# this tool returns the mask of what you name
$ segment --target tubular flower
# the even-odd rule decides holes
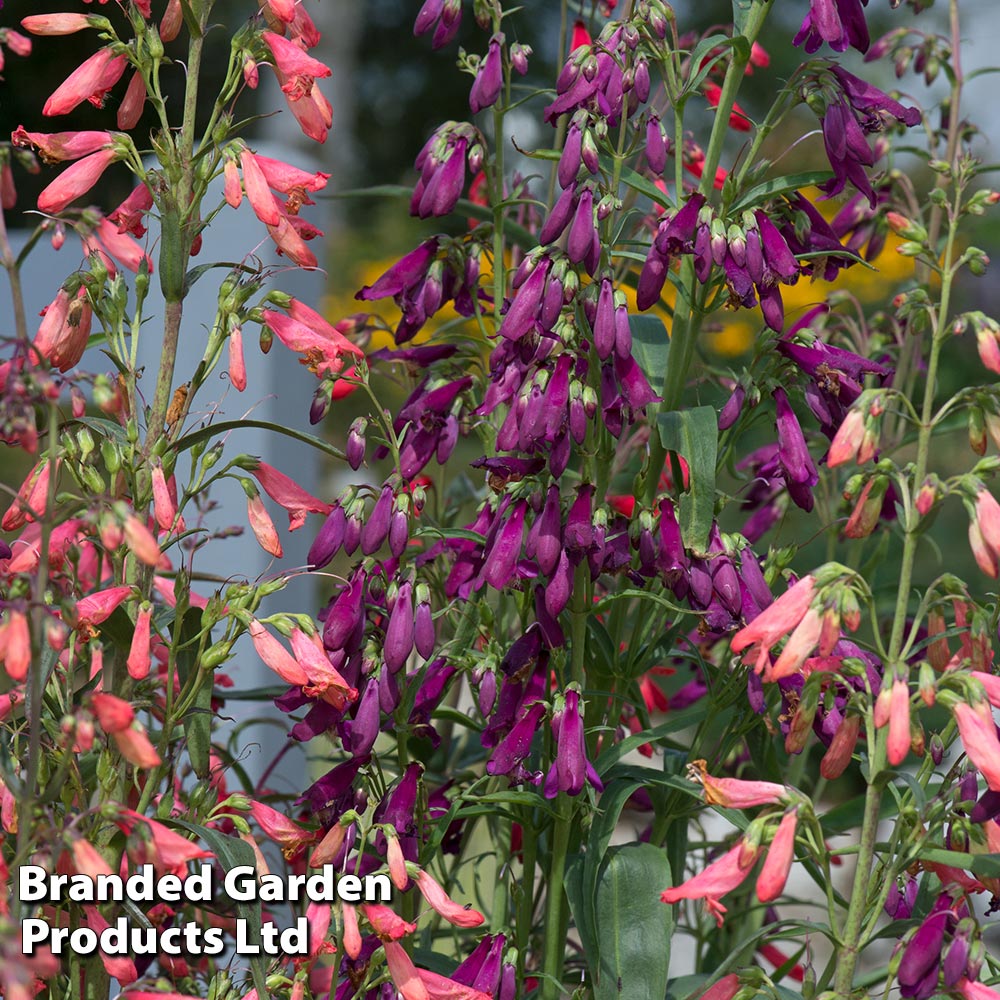
[[[292,685],[300,686],[308,683],[309,677],[301,665],[284,647],[278,640],[271,635],[257,619],[251,618],[248,630],[255,648],[261,659],[285,681]]]
[[[437,913],[454,926],[465,927],[475,927],[481,925],[485,919],[483,915],[469,906],[463,906],[453,901],[435,879],[425,870],[421,870],[415,880],[418,888],[427,902]]]
[[[56,89],[43,106],[42,115],[55,116],[69,113],[85,100],[97,107],[102,107],[106,95],[122,76],[128,64],[127,57],[123,55],[114,56],[111,47],[105,47],[86,60]]]
[[[75,160],[111,146],[114,137],[112,133],[105,131],[76,131],[56,133],[46,133],[28,132],[21,124],[11,135],[11,144],[18,148],[29,149],[37,153],[43,162],[47,164]]]
[[[92,20],[90,15],[75,13],[51,13],[47,14],[31,15],[22,18],[21,25],[24,29],[33,34],[47,36],[68,35],[84,30],[92,26]]]
[[[303,526],[307,513],[313,512],[327,514],[333,509],[331,505],[322,502],[297,485],[293,480],[272,466],[260,460],[251,460],[245,467],[257,480],[268,495],[289,513],[289,530],[293,531]]]
[[[715,778],[708,774],[706,760],[700,759],[688,764],[688,776],[702,785],[706,803],[710,805],[718,805],[728,808],[743,809],[757,806],[778,804],[787,798],[788,790],[785,786],[773,782],[744,780],[731,778]]]
[[[111,148],[105,148],[89,155],[71,165],[41,192],[37,202],[39,211],[49,214],[57,214],[65,209],[69,204],[89,191],[97,182],[108,166],[120,158],[120,152]]]
[[[975,707],[965,702],[958,702],[952,710],[962,743],[969,758],[981,772],[991,790],[1000,792],[1000,744],[988,702],[980,702]]]
[[[779,897],[784,889],[794,856],[794,845],[797,820],[797,808],[785,813],[773,838],[757,881],[756,890],[758,898],[762,903],[768,903]]]
[[[748,846],[742,839],[723,856],[710,864],[702,871],[681,885],[663,890],[660,901],[672,904],[684,899],[704,899],[707,910],[716,918],[717,925],[721,927],[726,909],[720,902],[720,898],[740,885],[748,876],[757,858],[758,848],[747,850]]]
[[[46,457],[35,465],[22,484],[17,495],[8,508],[0,521],[0,529],[7,531],[15,530],[45,514],[47,505],[50,479],[53,463]],[[55,464],[58,471],[59,460]]]
[[[807,574],[733,637],[731,644],[733,652],[739,653],[749,648],[754,660],[754,671],[759,674],[770,664],[770,649],[778,640],[798,627],[809,610],[815,590],[815,578]]]
[[[863,6],[867,6],[868,0],[810,0],[810,9],[793,41],[794,45],[804,44],[805,51],[812,54],[825,42],[835,51],[842,52],[851,46],[863,53],[868,50],[870,39]]]
[[[87,346],[91,330],[92,310],[85,288],[81,287],[72,298],[64,288],[60,289],[55,299],[45,310],[34,341],[34,348],[61,372],[66,372],[78,364]]]

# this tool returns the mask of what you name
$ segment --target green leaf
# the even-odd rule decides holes
[[[219,831],[177,819],[171,819],[170,823],[197,835],[214,853],[226,873],[237,867],[249,867],[256,871],[256,859],[252,847],[239,838],[227,836]],[[250,902],[235,902],[236,918],[246,921],[248,943],[260,946],[262,918],[260,899]],[[249,955],[253,983],[259,997],[264,998],[270,995],[266,983],[266,965],[263,955]]]
[[[182,721],[186,738],[187,751],[195,774],[200,778],[208,778],[210,763],[213,679],[214,675],[208,672],[201,677],[197,659],[201,629],[201,614],[198,609],[186,608],[179,621],[175,619],[172,631],[173,645],[177,651],[176,655],[179,681],[183,687],[196,681],[200,684],[191,709]],[[210,633],[205,643],[210,645],[211,639]]]
[[[738,212],[757,205],[772,197],[802,188],[818,185],[828,180],[833,176],[830,170],[816,170],[774,178],[763,182],[746,191],[731,208],[731,212]]]
[[[976,855],[971,868],[974,874],[981,877],[995,878],[1000,877],[1000,853],[984,854]]]
[[[629,314],[629,323],[632,339],[632,353],[650,385],[661,386],[663,382],[668,362],[670,342],[664,322],[655,316]]]
[[[734,34],[739,35],[743,35],[745,31],[747,23],[752,7],[752,0],[732,0],[733,16]]]
[[[667,194],[662,191],[648,179],[629,167],[623,166],[621,170],[621,179],[624,184],[664,208],[671,209],[675,206]]]
[[[650,844],[633,843],[614,847],[609,851],[598,882],[595,904],[596,934],[600,954],[598,974],[594,992],[595,1000],[663,1000],[667,988],[673,908],[660,901],[660,891],[672,883],[670,869],[664,851]]]
[[[596,980],[598,969],[597,963],[598,947],[595,931],[594,897],[585,890],[585,857],[578,854],[568,859],[564,877],[564,885],[571,912],[582,947],[590,969],[592,978]]]
[[[714,514],[718,430],[716,410],[709,405],[685,410],[663,413],[658,416],[658,426],[661,442],[666,450],[676,452],[687,461],[689,472],[689,490],[680,497],[679,521],[685,546],[699,554],[705,554]]]
[[[318,450],[339,459],[345,459],[344,453],[316,436],[267,421],[251,419],[245,419],[234,421],[222,421],[209,424],[182,437],[175,446],[178,453],[190,448],[199,442],[209,440],[213,437],[230,431],[248,427],[253,427],[272,431],[311,445]]]

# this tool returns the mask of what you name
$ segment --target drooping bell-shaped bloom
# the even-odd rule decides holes
[[[88,28],[95,25],[91,15],[80,13],[46,13],[48,14],[29,15],[21,19],[21,26],[30,33],[43,36],[56,36],[72,34]]]
[[[312,512],[326,514],[330,513],[332,506],[317,499],[295,483],[292,479],[272,466],[260,460],[250,459],[242,466],[254,476],[268,495],[289,513],[289,530],[294,531],[304,525],[307,514]]]
[[[57,88],[44,104],[42,114],[46,116],[55,116],[69,113],[85,100],[102,108],[105,96],[123,75],[128,63],[126,55],[115,55],[110,47],[105,47],[87,59]]]
[[[702,785],[706,804],[738,809],[751,808],[757,806],[778,804],[786,800],[788,793],[786,786],[773,782],[714,777],[708,774],[706,760],[700,759],[688,764],[688,776]]]
[[[603,785],[587,756],[583,721],[579,708],[579,693],[572,689],[565,691],[563,708],[554,713],[552,721],[553,735],[556,747],[555,758],[545,779],[544,792],[546,798],[554,798],[560,791],[570,795],[579,795],[588,781],[598,791],[603,790]]]
[[[810,0],[810,9],[793,41],[794,45],[804,44],[806,53],[815,53],[825,41],[834,51],[843,52],[850,46],[863,53],[868,50],[870,39],[863,6],[867,6],[868,0]]]
[[[28,132],[22,124],[11,134],[11,142],[14,147],[32,150],[37,153],[44,163],[51,164],[79,159],[111,146],[114,138],[111,132],[104,131],[84,130],[55,133]]]
[[[454,926],[463,927],[473,927],[480,926],[485,920],[483,914],[469,906],[464,906],[453,901],[447,894],[441,885],[425,870],[421,870],[415,881],[419,890],[427,902],[437,913]]]
[[[266,628],[255,618],[251,618],[248,629],[251,639],[258,654],[268,667],[275,671],[283,680],[292,685],[300,686],[308,683],[309,678],[302,666]]]
[[[739,886],[747,878],[757,858],[758,849],[751,849],[741,840],[720,858],[710,864],[699,873],[680,885],[664,890],[661,894],[661,901],[670,904],[686,899],[703,899],[707,909],[716,919],[717,925],[721,927],[726,909],[720,902],[721,897]]]
[[[969,758],[981,772],[991,790],[1000,792],[1000,742],[997,737],[996,728],[988,702],[980,702],[976,706],[960,701],[954,705],[952,710],[962,743]]]
[[[778,444],[778,460],[784,472],[789,493],[798,506],[807,511],[811,510],[813,504],[812,489],[819,481],[818,471],[808,449],[801,427],[784,390],[779,388],[773,394],[776,405],[776,424]]]
[[[148,676],[150,669],[151,656],[150,651],[152,606],[144,602],[140,608],[136,620],[127,663],[128,674],[135,680],[141,680]]]
[[[109,588],[87,595],[78,601],[67,619],[74,628],[83,629],[101,624],[133,593],[133,588],[129,584],[116,587]]]
[[[749,648],[754,660],[754,668],[757,673],[761,672],[769,662],[770,649],[778,640],[792,631],[801,623],[809,609],[815,592],[815,577],[807,574],[732,638],[731,645],[733,652],[739,653]]]
[[[765,859],[756,884],[756,891],[759,901],[766,904],[778,898],[784,890],[794,857],[794,845],[797,821],[797,808],[793,808],[784,815],[765,855]]]
[[[65,373],[78,364],[87,346],[91,330],[92,308],[85,288],[81,286],[73,297],[64,288],[60,289],[52,303],[46,308],[34,340],[34,348],[57,369]]]
[[[57,214],[65,209],[69,204],[89,191],[97,182],[109,165],[120,158],[120,153],[112,148],[105,148],[78,160],[65,170],[40,193],[37,204],[39,211],[48,214]]]
[[[9,608],[0,624],[0,662],[8,676],[15,682],[25,681],[31,662],[31,648],[30,633],[27,616],[21,611],[15,608]]]
[[[502,52],[503,34],[498,33],[490,39],[487,55],[483,60],[470,92],[470,107],[474,115],[496,103],[501,94],[503,82]]]
[[[259,495],[255,491],[253,496],[248,497],[248,520],[255,537],[262,549],[277,558],[281,558],[283,554],[283,549],[274,524]]]
[[[270,31],[264,31],[261,37],[272,53],[277,68],[285,79],[282,84],[282,89],[292,103],[309,97],[316,79],[330,76],[332,71],[323,63],[308,55],[305,49],[289,39]]]

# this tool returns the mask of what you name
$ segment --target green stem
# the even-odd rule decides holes
[[[0,209],[0,263],[6,269],[10,286],[16,336],[20,343],[27,344],[28,334],[24,298],[18,261],[13,252],[9,239],[4,212]]]
[[[554,804],[558,812],[552,830],[552,847],[547,888],[546,911],[544,930],[544,959],[543,970],[546,977],[542,980],[541,993],[542,1000],[558,1000],[562,989],[561,985],[566,943],[562,930],[563,916],[565,868],[571,829],[573,809],[566,793],[560,793]]]
[[[834,988],[838,996],[849,997],[853,988],[854,975],[859,954],[872,879],[872,869],[883,786],[879,776],[885,765],[885,732],[877,731],[875,737],[875,747],[869,761],[868,781],[857,862],[848,911],[842,934]],[[911,488],[914,498],[927,472],[931,437],[934,425],[933,412],[940,352],[946,335],[954,270],[953,261],[957,228],[954,212],[949,225],[943,270],[941,298],[932,338],[918,434],[917,454]],[[903,643],[918,537],[919,517],[912,505],[906,523],[899,583],[886,664],[887,671],[898,663]],[[870,732],[875,732],[870,707],[867,722]],[[960,201],[960,186],[956,193],[956,204]]]

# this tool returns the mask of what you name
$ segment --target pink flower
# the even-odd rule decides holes
[[[282,558],[283,550],[274,525],[259,495],[255,495],[248,498],[248,520],[255,536],[262,549],[277,558]]]
[[[141,607],[138,614],[131,643],[127,664],[128,673],[134,680],[142,680],[148,676],[150,669],[150,661],[151,620],[152,608],[148,603],[144,603]]]
[[[994,372],[1000,374],[1000,327],[993,320],[976,324],[977,347],[980,358],[985,367]]]
[[[22,612],[10,607],[6,613],[6,620],[0,623],[0,660],[8,676],[17,683],[26,679],[31,662],[31,648],[30,633],[27,616]]]
[[[290,521],[289,530],[293,531],[304,525],[306,514],[311,512],[329,514],[333,509],[332,505],[322,502],[297,485],[293,480],[265,462],[257,460],[255,465],[248,470],[258,481],[267,494],[288,512]]]
[[[865,436],[864,419],[863,414],[857,409],[850,409],[837,431],[831,443],[827,456],[827,465],[833,467],[845,463],[856,458]]]
[[[256,618],[251,618],[248,630],[257,653],[265,663],[290,685],[302,686],[308,683],[309,677],[295,658],[291,656],[278,640],[272,636]]]
[[[429,1000],[492,1000],[491,994],[486,993],[430,971],[417,968],[416,972],[427,993]]]
[[[315,868],[331,862],[339,852],[346,837],[347,827],[337,822],[328,830],[310,856],[309,861],[309,866]],[[351,907],[352,915],[355,921],[356,930],[356,915]]]
[[[776,662],[769,669],[765,666],[764,679],[770,681],[776,681],[799,671],[818,643],[823,629],[823,619],[819,612],[812,608],[808,608],[799,623],[792,632]]]
[[[810,574],[800,580],[733,637],[731,645],[732,651],[738,653],[750,647],[754,660],[754,669],[759,674],[770,661],[769,653],[772,646],[782,637],[797,627],[809,609],[815,590],[815,580]]]
[[[363,351],[320,315],[300,301],[292,298],[289,316],[275,310],[263,310],[264,323],[286,347],[303,355],[302,363],[318,376],[343,374],[348,377],[355,374],[354,366],[348,371],[344,372],[345,364],[353,357],[364,357]],[[340,379],[334,387],[333,398],[342,398],[358,387],[346,379]]]
[[[381,904],[362,904],[361,909],[377,935],[385,942],[395,941],[402,937],[414,932],[417,924],[408,922],[399,916],[390,908]]]
[[[320,143],[325,142],[332,123],[332,105],[321,92],[317,83],[313,83],[312,88],[305,97],[297,100],[289,99],[289,107],[298,122],[303,134]],[[276,75],[284,91],[289,85],[288,78],[276,67]]]
[[[162,41],[167,42],[173,41],[178,35],[183,21],[183,14],[180,0],[168,0],[165,11],[159,26],[159,33]]]
[[[783,817],[767,852],[756,886],[757,898],[763,903],[771,902],[780,896],[784,889],[794,857],[794,846],[797,818],[797,808],[786,813]]]
[[[162,762],[160,757],[149,739],[143,726],[137,720],[128,728],[111,735],[118,750],[124,758],[138,768],[147,769],[158,766]]]
[[[105,96],[122,76],[128,63],[125,55],[114,56],[111,47],[104,47],[86,60],[65,80],[47,100],[42,110],[43,116],[55,116],[69,113],[85,100],[89,101],[97,107],[103,106]]]
[[[128,985],[138,979],[138,973],[134,961],[126,956],[115,956],[99,951],[99,957],[107,973],[117,979],[121,985]],[[84,905],[86,925],[100,936],[110,925],[95,905]]]
[[[128,131],[135,127],[140,119],[147,96],[146,86],[142,74],[137,70],[132,75],[116,114],[116,125],[123,131]]]
[[[101,150],[79,160],[65,170],[39,194],[37,203],[39,211],[48,214],[57,214],[79,197],[88,192],[97,182],[105,170],[120,157],[117,150],[108,148]]]
[[[255,155],[245,147],[241,153],[240,159],[247,198],[259,220],[269,226],[278,226],[282,216],[275,204],[275,200],[269,188],[265,177],[257,162]]]
[[[741,985],[737,973],[730,973],[716,982],[707,990],[702,994],[699,1000],[731,1000],[739,990]]]
[[[956,985],[956,990],[964,996],[965,1000],[1000,1000],[1000,993],[982,983],[970,981],[963,977]]]
[[[242,202],[243,190],[238,167],[235,160],[227,156],[224,161],[223,171],[224,175],[224,198],[231,207],[238,208]]]
[[[765,781],[753,781],[728,778],[715,778],[708,774],[706,760],[700,759],[688,764],[688,775],[703,786],[705,800],[707,804],[739,809],[780,803],[787,798],[788,790],[784,785]]]
[[[965,702],[958,702],[952,710],[966,754],[984,776],[990,789],[994,791],[1000,791],[1000,747],[991,710],[987,702],[979,702],[975,708]]]
[[[309,636],[300,629],[293,629],[291,636],[291,644],[294,655],[308,676],[308,683],[303,685],[303,693],[310,697],[322,699],[339,711],[348,703],[357,700],[358,693],[332,665],[323,647],[322,641],[318,635]]]
[[[85,288],[81,286],[72,298],[64,288],[60,289],[55,299],[46,309],[34,340],[34,348],[57,369],[64,373],[78,364],[86,348],[91,333],[92,311]]]
[[[43,162],[49,164],[78,159],[103,149],[110,148],[115,137],[108,131],[77,131],[53,133],[28,132],[22,124],[11,134],[11,144],[17,148],[30,149],[38,153]]]
[[[356,959],[360,954],[363,944],[358,925],[356,908],[352,905],[344,903],[342,909],[343,933],[343,945],[345,953],[352,959]]]
[[[386,961],[392,980],[403,1000],[430,1000],[430,996],[411,959],[401,945],[394,941],[385,941],[384,948]]]
[[[22,484],[17,495],[0,520],[0,530],[11,531],[23,527],[26,523],[44,515],[46,509],[52,463],[46,458],[34,466]],[[55,465],[58,469],[58,460]]]
[[[310,96],[316,78],[322,78],[331,76],[330,68],[307,54],[304,49],[294,42],[270,31],[264,31],[261,37],[271,51],[276,67],[284,78],[282,82],[282,90],[288,97],[291,104]]]
[[[153,204],[152,191],[144,184],[140,184],[132,192],[119,206],[108,215],[108,219],[118,227],[119,233],[130,233],[139,239],[146,234],[146,227],[141,223],[145,213],[151,209]]]
[[[23,28],[33,34],[46,36],[69,35],[86,29],[92,26],[90,15],[77,13],[52,13],[48,14],[30,15],[23,18],[20,23]]]
[[[110,588],[86,596],[78,601],[72,614],[71,624],[78,629],[83,629],[101,624],[132,594],[133,589],[129,584]]]
[[[228,342],[228,355],[229,363],[228,367],[230,380],[234,387],[240,392],[244,391],[247,385],[247,376],[243,346],[242,329],[237,323],[231,326]]]
[[[148,566],[156,567],[162,559],[162,553],[151,531],[133,512],[127,516],[123,528],[123,533],[125,544],[138,560]]]
[[[910,719],[910,693],[906,680],[897,677],[893,681],[889,695],[888,720],[887,758],[890,765],[897,766],[905,759],[909,752],[911,744]]]
[[[316,841],[316,833],[303,828],[278,811],[258,801],[253,801],[250,806],[253,817],[266,835],[279,845],[286,860],[292,861],[299,857],[309,845]]]
[[[409,878],[406,868],[405,859],[399,842],[399,838],[392,833],[387,835],[386,857],[391,879],[395,887],[401,891],[405,891],[409,884]]]
[[[486,920],[480,912],[469,907],[462,906],[451,899],[440,885],[426,870],[422,870],[416,878],[416,885],[427,902],[437,913],[454,926],[465,927],[475,927],[480,925]]]
[[[736,888],[746,879],[757,858],[758,849],[747,850],[748,845],[741,840],[723,856],[681,885],[664,890],[661,894],[661,901],[672,904],[682,899],[704,899],[706,907],[716,920],[717,925],[721,927],[726,909],[719,901],[720,897]]]

